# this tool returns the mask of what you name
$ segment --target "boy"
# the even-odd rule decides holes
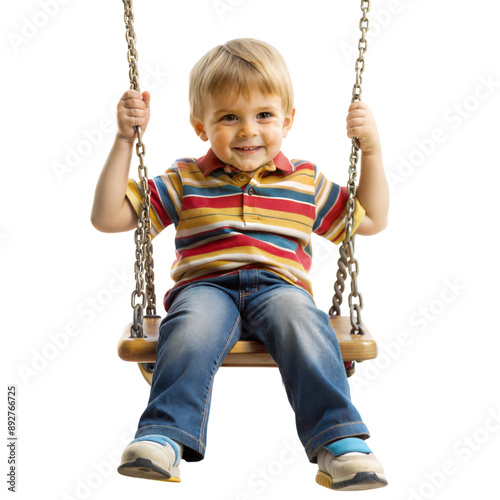
[[[279,366],[290,403],[295,412],[298,433],[310,461],[319,465],[317,483],[334,490],[356,490],[386,486],[385,472],[364,441],[370,434],[350,400],[349,389],[338,343],[326,315],[315,307],[308,275],[312,256],[309,237],[313,231],[338,244],[343,239],[346,191],[326,179],[313,164],[300,160],[289,161],[279,150],[294,121],[293,90],[288,71],[280,54],[268,44],[251,39],[238,39],[210,51],[195,65],[190,76],[191,125],[202,140],[210,142],[211,148],[201,159],[185,158],[177,161],[166,173],[150,181],[152,206],[151,216],[153,237],[171,223],[176,227],[176,259],[171,270],[174,286],[163,300],[169,315],[162,322],[149,403],[141,418],[135,440],[126,447],[118,472],[135,477],[179,481],[179,460],[194,461],[203,459],[213,378],[225,356],[239,339],[254,339],[263,342]],[[136,124],[145,132],[149,118],[150,94],[128,90],[118,105],[118,134],[96,188],[92,220],[97,229],[110,232],[134,229],[143,198],[137,183],[128,180]],[[388,190],[382,163],[380,143],[373,115],[364,103],[351,104],[347,118],[347,136],[358,137],[362,153],[361,172],[354,216],[357,233],[366,235],[378,233],[387,224]]]

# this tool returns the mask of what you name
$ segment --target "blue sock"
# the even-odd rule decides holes
[[[144,441],[148,441],[155,442],[164,446],[166,443],[170,444],[175,452],[175,461],[174,465],[178,466],[182,457],[183,449],[183,445],[167,437],[160,435],[147,435],[136,439],[132,442]]]
[[[323,447],[336,457],[348,453],[356,452],[368,454],[371,453],[371,450],[366,443],[366,442],[358,438],[342,438]]]

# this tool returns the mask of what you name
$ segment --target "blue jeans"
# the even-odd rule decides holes
[[[310,461],[315,463],[317,454],[324,445],[344,437],[368,438],[369,433],[358,412],[350,401],[350,392],[338,343],[327,314],[317,309],[311,296],[301,289],[284,281],[271,272],[256,269],[240,271],[236,274],[194,282],[171,293],[169,311],[161,326],[149,403],[140,420],[136,438],[152,434],[160,434],[184,444],[184,459],[188,461],[201,460],[205,453],[207,427],[214,377],[225,357],[239,339],[257,340],[263,342],[279,367],[290,403],[295,413],[298,434]]]

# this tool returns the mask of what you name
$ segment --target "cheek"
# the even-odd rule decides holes
[[[282,141],[285,134],[284,133],[283,129],[282,129],[278,126],[277,125],[269,134],[269,141],[270,141],[276,144],[281,144]]]
[[[213,134],[210,142],[211,142],[212,146],[216,147],[221,148],[227,147],[230,139],[229,140],[229,135],[227,131],[225,130],[220,130]]]

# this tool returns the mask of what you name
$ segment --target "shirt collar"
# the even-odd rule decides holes
[[[215,169],[227,167],[228,165],[224,164],[213,152],[212,148],[210,148],[206,155],[196,160],[199,167],[202,172],[206,177],[212,173]],[[271,168],[267,168],[267,170],[274,170],[273,166],[285,173],[290,173],[294,170],[293,166],[286,156],[280,151],[268,165]],[[236,171],[234,167],[229,166]]]

